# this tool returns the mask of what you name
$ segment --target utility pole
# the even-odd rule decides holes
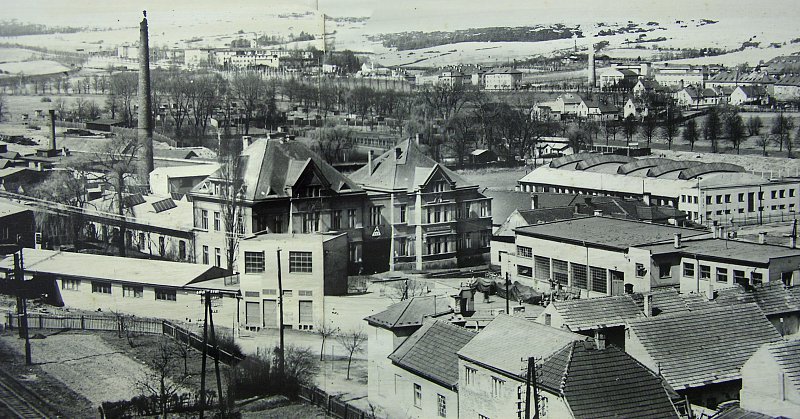
[[[279,315],[279,321],[278,325],[279,329],[279,372],[281,379],[284,377],[285,370],[284,335],[283,325],[284,321],[284,313],[283,304],[284,304],[282,283],[281,266],[281,249],[277,249],[277,269],[278,291]]]
[[[26,365],[32,365],[32,358],[29,334],[27,310],[27,299],[24,293],[24,266],[23,249],[20,245],[19,254],[14,253],[15,273],[15,279],[17,283],[18,290],[17,305],[17,310],[19,315],[20,325],[20,337],[25,339],[25,355]]]
[[[204,314],[203,335],[202,360],[201,375],[201,384],[200,395],[201,399],[200,404],[200,413],[199,415],[200,419],[204,419],[204,414],[206,401],[205,390],[206,365],[207,349],[208,327],[208,290],[203,293]]]
[[[509,276],[508,272],[506,272],[505,277],[505,281],[506,305],[506,314],[508,315],[512,314],[510,313],[509,300],[510,297],[509,292],[509,282],[510,284]]]
[[[534,403],[534,414],[533,419],[539,419],[538,390],[536,381],[535,358],[533,357],[528,357],[527,361],[526,386],[525,415],[525,419],[531,419],[530,412],[531,403]],[[533,388],[533,401],[531,398],[531,388]]]
[[[223,397],[220,374],[219,361],[219,348],[216,336],[213,319],[213,312],[210,300],[210,292],[206,291],[207,300],[206,301],[207,309],[211,330],[211,336],[214,353],[215,372],[216,376],[218,393],[218,402],[220,406],[220,410],[224,408],[223,401]]]

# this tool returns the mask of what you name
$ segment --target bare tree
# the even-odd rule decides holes
[[[606,142],[606,145],[609,145],[609,139],[616,141],[616,135],[619,129],[618,122],[613,120],[607,120],[603,122],[602,127]]]
[[[739,155],[741,142],[744,140],[745,134],[745,127],[741,116],[734,110],[733,112],[727,115],[724,122],[727,135],[730,142],[737,151]],[[790,152],[790,158],[791,156],[791,150]]]
[[[235,75],[231,82],[231,93],[240,103],[244,110],[245,116],[245,122],[244,133],[248,134],[253,116],[266,92],[266,85],[260,74],[256,72],[242,72]]]
[[[641,126],[642,132],[647,140],[648,147],[650,146],[652,139],[655,134],[658,127],[658,122],[654,114],[647,113],[649,114],[643,118]]]
[[[442,130],[442,139],[441,143],[429,138],[429,145],[431,145],[435,160],[440,161],[441,155],[440,144],[443,143],[447,144],[449,139],[447,127],[449,126],[451,118],[458,114],[466,104],[470,102],[473,98],[475,90],[469,87],[459,84],[438,83],[438,84],[425,86],[419,90],[419,97],[425,109],[425,118],[432,120],[437,119],[441,120],[440,127]]]
[[[787,117],[781,112],[775,120],[772,126],[771,132],[774,136],[775,141],[778,143],[780,152],[783,150],[783,146],[788,140],[791,135],[791,132],[794,126],[794,122],[792,118]]]
[[[763,122],[759,116],[753,116],[748,119],[747,124],[747,128],[749,136],[755,136],[760,134],[760,131],[763,126]]]
[[[161,336],[159,339],[155,349],[144,361],[148,369],[137,381],[137,385],[143,394],[149,394],[157,397],[159,404],[161,416],[167,418],[167,403],[170,398],[178,393],[182,388],[184,379],[176,379],[179,375],[178,355],[176,351],[177,343],[165,336]]]
[[[137,91],[138,80],[136,74],[132,72],[121,72],[112,75],[110,81],[110,88],[111,92],[110,97],[114,104],[114,108],[119,112],[121,112],[123,121],[127,124],[131,124],[134,120],[133,114],[134,112],[134,101]]]
[[[686,126],[683,131],[683,139],[690,144],[690,148],[692,152],[696,141],[699,139],[700,135],[698,130],[696,121],[693,118],[686,122]]]
[[[339,332],[339,328],[325,323],[326,322],[321,322],[315,326],[314,333],[321,337],[320,358],[322,362],[324,353],[325,343],[329,338],[335,337],[338,332]]]
[[[680,123],[681,113],[680,111],[673,101],[669,101],[666,108],[666,112],[662,128],[665,136],[668,142],[668,148],[670,149],[675,137],[677,136],[680,128]]]
[[[622,124],[623,132],[625,136],[626,140],[626,146],[629,146],[632,139],[638,130],[638,124],[633,115],[629,115],[628,117],[624,119]]]
[[[710,142],[711,152],[715,153],[718,152],[718,145],[717,141],[721,132],[721,122],[719,112],[716,107],[710,107],[708,115],[703,130],[705,139]]]
[[[331,164],[345,160],[345,154],[350,152],[354,146],[353,133],[350,129],[338,126],[336,127],[324,127],[317,130],[314,135],[315,142],[314,147],[318,152],[327,162]]]
[[[762,156],[767,156],[767,152],[766,150],[767,146],[773,141],[770,135],[771,134],[763,133],[756,139],[756,145],[760,147],[762,151]]]
[[[347,332],[339,334],[336,338],[339,343],[344,347],[348,354],[348,358],[347,375],[346,379],[350,380],[350,374],[352,359],[355,354],[363,352],[365,348],[364,347],[367,341],[367,335],[360,329],[355,330],[351,330]]]
[[[244,200],[245,186],[243,177],[244,163],[238,147],[233,147],[221,151],[219,157],[220,161],[219,178],[219,201],[225,236],[225,252],[227,268],[232,273],[234,269],[240,240],[244,233]],[[237,141],[230,144],[238,144]]]
[[[54,239],[58,244],[74,244],[81,239],[83,230],[87,222],[84,212],[88,204],[87,185],[87,173],[82,167],[78,166],[76,168],[50,171],[45,179],[34,186],[30,193],[34,197],[47,200],[67,207],[63,213],[57,215],[50,211],[37,211],[35,219],[37,226],[37,231],[43,232],[46,240]]]
[[[5,116],[8,112],[7,111],[7,100],[5,92],[1,91],[0,92],[0,122],[2,122],[3,121]]]
[[[464,161],[474,144],[474,131],[475,124],[469,116],[464,114],[459,114],[451,119],[449,129],[454,133],[446,145],[455,155],[458,162],[458,167],[463,169]]]

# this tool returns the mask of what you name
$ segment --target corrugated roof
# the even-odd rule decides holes
[[[473,331],[453,324],[444,320],[427,319],[423,325],[401,344],[397,348],[389,357],[396,365],[451,389],[456,388],[459,380],[458,358],[456,353],[477,334]]]
[[[740,304],[728,306],[639,319],[629,322],[630,335],[637,337],[652,360],[660,366],[660,372],[673,389],[677,390],[740,379],[740,368],[762,344],[781,340],[781,336],[755,304]]]
[[[435,173],[440,172],[447,178],[455,183],[455,188],[473,187],[477,185],[468,181],[456,173],[435,161],[426,155],[413,140],[407,140],[395,145],[392,149],[373,159],[371,169],[368,164],[349,175],[351,179],[362,187],[381,190],[403,190],[411,192],[415,191]],[[398,158],[397,149],[401,150]]]
[[[585,336],[547,326],[523,319],[507,315],[501,314],[493,320],[475,337],[458,352],[459,357],[497,369],[511,376],[522,376],[524,363],[520,360],[529,357],[545,358],[554,353],[572,341],[587,340]]]
[[[365,320],[372,325],[390,329],[409,327],[421,326],[425,317],[434,317],[452,312],[447,298],[440,296],[418,296],[389,306],[386,310],[366,317]]]
[[[601,350],[596,349],[591,342],[572,342],[542,362],[540,384],[550,390],[560,394],[565,398],[573,418],[630,418],[678,418],[678,413],[673,404],[662,380],[646,367],[616,347],[609,346]]]
[[[765,345],[767,349],[790,382],[795,389],[796,392],[800,392],[800,340],[791,340],[789,341],[779,341]]]

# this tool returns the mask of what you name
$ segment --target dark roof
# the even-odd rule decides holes
[[[272,198],[288,198],[287,190],[300,182],[305,176],[314,177],[335,193],[345,193],[361,191],[357,184],[343,175],[305,145],[298,141],[288,140],[274,140],[258,139],[242,151],[241,177],[244,181],[245,200],[256,201]],[[213,190],[209,183],[211,179],[222,179],[222,168],[213,173],[210,177],[193,188],[191,194],[199,196],[210,194]]]
[[[776,83],[776,85],[783,86],[800,86],[800,75],[789,75],[787,76],[781,77]]]
[[[582,200],[585,195],[575,194],[568,194],[544,192],[535,192],[533,193],[529,193],[531,201],[535,197],[537,204],[537,209],[542,208],[565,207],[573,205],[578,199]]]
[[[716,414],[710,418],[717,419],[773,419],[773,417],[768,415],[743,409],[737,405],[726,408],[720,411]]]
[[[458,358],[456,353],[477,334],[473,331],[453,324],[447,321],[430,319],[425,321],[423,325],[401,344],[395,350],[389,357],[396,365],[435,382],[445,387],[453,389],[457,387],[459,379]]]
[[[585,299],[580,299],[565,301],[557,301],[552,303],[557,312],[562,316],[564,324],[572,331],[591,330],[624,325],[628,321],[645,316],[635,302],[626,295]]]
[[[565,242],[588,244],[616,249],[626,249],[630,247],[672,240],[675,234],[679,233],[686,237],[707,234],[705,231],[664,225],[647,223],[616,218],[595,216],[597,217],[587,217],[523,227],[516,230],[519,234]]]
[[[772,260],[778,258],[800,256],[800,250],[784,246],[761,244],[736,240],[728,240],[720,238],[705,238],[699,239],[682,240],[680,249],[675,249],[673,244],[661,244],[642,246],[650,251],[653,255],[677,253],[695,256],[727,260],[733,260],[750,264],[767,265]]]
[[[504,223],[509,216],[516,210],[526,210],[531,208],[531,192],[492,190],[482,190],[483,195],[492,198],[492,224],[499,225]]]
[[[572,342],[542,362],[539,381],[541,386],[564,397],[574,418],[624,418],[628,417],[647,418],[677,418],[678,414],[673,404],[662,380],[646,367],[613,345],[601,350],[596,349],[591,342]]]
[[[520,359],[530,357],[545,358],[554,353],[570,342],[589,339],[588,337],[505,314],[501,314],[496,317],[476,336],[458,352],[458,357],[490,367],[503,372],[510,376],[521,377],[521,363]]]
[[[765,345],[767,350],[794,388],[796,392],[800,392],[800,340],[791,340],[787,341],[779,341]]]
[[[451,181],[455,183],[455,188],[473,187],[477,186],[429,157],[420,148],[414,140],[407,140],[395,145],[392,149],[373,159],[372,168],[367,165],[349,175],[355,183],[367,188],[382,190],[402,190],[412,192],[417,190],[429,180],[435,173],[440,172]],[[397,149],[401,151],[397,157]]]
[[[439,296],[419,296],[389,306],[386,310],[369,316],[364,319],[371,325],[390,329],[421,326],[425,317],[434,317],[452,312],[447,299],[447,298]]]
[[[684,299],[684,295],[682,295],[675,289],[665,289],[661,290],[656,290],[651,292],[652,298],[652,315],[663,315],[689,311],[687,305]],[[645,294],[640,293],[626,294],[636,304],[640,311],[644,312],[644,299]]]
[[[186,159],[190,159],[194,157],[198,157],[196,153],[192,150],[180,149],[168,149],[158,148],[154,150],[154,156],[157,158],[163,158]]]
[[[740,379],[740,368],[762,344],[781,340],[781,336],[755,304],[738,304],[725,307],[717,307],[694,311],[639,319],[629,322],[630,335],[638,338],[650,359],[659,366],[660,372],[673,389],[677,390]]]
[[[519,210],[511,214],[508,218],[498,229],[493,235],[497,236],[514,237],[514,229],[524,226],[561,220],[570,219],[581,215],[576,215],[572,207],[557,207],[555,208],[544,208],[532,210]],[[516,212],[519,218],[513,217]]]

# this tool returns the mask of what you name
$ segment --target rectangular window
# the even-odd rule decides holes
[[[207,245],[203,245],[202,248],[202,263],[208,265],[209,263],[209,248]]]
[[[738,202],[744,202],[745,196],[745,194],[743,193],[739,193],[738,196]]]
[[[312,252],[301,252],[289,251],[289,272],[296,273],[312,273]]]
[[[185,260],[186,258],[186,243],[184,240],[180,240],[179,243],[179,259],[181,260]]]
[[[332,219],[331,220],[331,228],[334,230],[339,230],[341,229],[342,221],[342,211],[340,210],[334,210],[331,215]]]
[[[792,286],[793,284],[792,277],[793,279],[793,272],[789,271],[787,272],[782,272],[781,275],[781,281],[788,287]]]
[[[776,199],[777,195],[777,191],[776,190],[772,190],[771,193],[771,199]]]
[[[159,236],[159,255],[164,256],[166,252],[165,245],[165,237],[163,236]]]
[[[528,258],[532,258],[532,249],[529,247],[521,246],[517,246],[517,255],[521,257]]]
[[[438,394],[437,395],[437,406],[438,416],[441,417],[447,417],[446,397],[444,395]]]
[[[264,252],[244,252],[245,262],[245,274],[256,273],[261,273],[265,271],[265,257]]]
[[[532,268],[528,266],[521,265],[517,265],[517,273],[519,276],[528,277],[532,277],[533,275]]]
[[[552,269],[553,281],[558,284],[564,285],[568,285],[568,262],[561,260],[553,259],[553,265]]]
[[[302,215],[303,219],[303,233],[311,233],[319,231],[319,221],[320,213],[316,211],[315,212],[305,213]]]
[[[587,269],[586,265],[570,263],[572,278],[572,286],[583,289],[587,289]]]
[[[706,197],[706,204],[712,204],[712,196],[708,195]]]
[[[722,204],[722,195],[716,195],[716,203],[718,204]]]
[[[221,254],[221,249],[219,248],[215,248],[215,266],[220,267],[221,267],[222,263]]]
[[[128,298],[143,298],[143,286],[123,286],[123,297]]]
[[[305,324],[314,324],[313,313],[313,301],[301,300],[299,303],[299,322]],[[303,291],[299,291],[298,295],[302,294]]]
[[[780,190],[779,193],[779,197],[781,198],[785,198],[785,192],[787,191],[783,190]]]
[[[414,398],[414,406],[418,408],[421,408],[422,391],[421,385],[415,383],[413,384]]]
[[[373,226],[381,225],[381,216],[382,206],[373,206],[371,207],[370,208],[370,225]]]
[[[795,190],[793,189],[789,189],[789,197],[794,197],[795,195]]]
[[[725,204],[726,203],[730,203],[731,201],[731,196],[730,194],[726,194],[724,197]]]
[[[727,268],[723,268],[719,267],[716,270],[716,282],[725,283],[729,282],[728,281],[728,272]]]
[[[217,231],[221,231],[221,216],[220,212],[214,212],[214,230]]]
[[[502,394],[503,384],[504,386],[505,381],[499,378],[492,376],[492,396],[495,397],[500,397]]]
[[[62,279],[62,283],[61,288],[64,290],[71,290],[75,291],[79,290],[80,282],[80,280],[68,279]]]
[[[348,228],[353,229],[357,227],[356,210],[354,209],[348,209],[347,214],[348,212]]]
[[[603,293],[607,293],[607,271],[605,268],[595,267],[590,267],[591,285],[591,290],[595,292]]]
[[[201,228],[205,230],[208,230],[208,211],[206,210],[201,210]]]
[[[404,205],[400,205],[399,209],[400,215],[400,223],[406,223],[407,221],[407,207],[404,203]]]
[[[139,237],[138,245],[138,249],[141,250],[144,248],[145,242],[145,233],[143,232],[139,232],[138,238]]]
[[[689,278],[694,278],[695,272],[695,265],[692,263],[684,262],[683,265],[683,276]]]
[[[176,292],[174,289],[156,288],[155,291],[155,300],[172,301],[176,301]]]
[[[111,284],[109,283],[92,281],[92,293],[112,294],[111,293]]]
[[[292,297],[293,295],[293,290],[283,290],[283,296],[286,297]]]
[[[550,259],[546,257],[538,256],[534,256],[535,268],[535,278],[539,280],[550,280]]]
[[[757,272],[752,272],[751,275],[751,280],[753,285],[761,285],[763,282],[763,276],[761,273]]]
[[[699,275],[699,279],[710,280],[711,276],[711,271],[710,266],[704,265],[699,265],[700,277]]]
[[[659,267],[659,278],[670,278],[671,276],[671,265],[669,264],[660,264]]]
[[[472,385],[476,384],[476,378],[477,370],[468,366],[465,366],[465,383],[468,385]]]
[[[734,283],[737,284],[744,286],[747,286],[748,284],[745,276],[745,272],[741,270],[733,270],[733,275]]]

